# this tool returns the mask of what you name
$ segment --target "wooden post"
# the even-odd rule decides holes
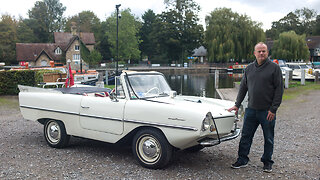
[[[318,83],[319,81],[319,71],[315,71],[315,83]]]
[[[293,74],[293,70],[289,70],[289,81],[292,81]]]

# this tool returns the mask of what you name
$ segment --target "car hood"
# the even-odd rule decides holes
[[[234,114],[235,113],[228,112],[227,109],[232,108],[230,107],[234,106],[234,102],[225,100],[210,98],[203,97],[189,96],[182,96],[180,95],[173,98],[167,97],[162,97],[147,99],[155,102],[166,103],[173,105],[177,107],[182,108],[186,111],[194,111],[198,113],[202,113],[207,114],[205,113],[211,112],[212,116],[215,118],[229,116],[233,116]]]

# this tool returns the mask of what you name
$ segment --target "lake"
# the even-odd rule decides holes
[[[214,98],[220,98],[215,89],[215,74],[213,73],[207,73],[203,74],[165,74],[166,78],[172,89],[172,90],[177,91],[177,94],[196,96],[202,96]],[[233,88],[233,83],[237,81],[241,81],[242,75],[243,74],[234,74],[221,73],[219,74],[218,87],[221,88]]]

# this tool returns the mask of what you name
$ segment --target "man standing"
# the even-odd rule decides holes
[[[276,112],[282,101],[283,89],[283,83],[281,70],[279,66],[268,59],[268,52],[267,45],[260,41],[255,47],[254,54],[257,59],[246,67],[244,75],[242,79],[236,101],[235,106],[231,107],[228,111],[233,111],[237,114],[240,106],[247,92],[248,92],[248,108],[246,108],[245,113],[243,127],[239,147],[237,161],[230,167],[237,168],[246,167],[249,161],[248,156],[254,135],[258,126],[261,125],[263,131],[264,141],[264,151],[261,160],[264,164],[263,169],[264,172],[271,172],[274,161],[272,159],[274,140],[274,131],[276,116]]]

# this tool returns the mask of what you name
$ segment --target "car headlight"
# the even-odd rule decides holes
[[[211,113],[209,113],[211,112],[207,113],[205,118],[204,119],[202,123],[202,131],[206,131],[207,130],[213,125],[213,121]]]

